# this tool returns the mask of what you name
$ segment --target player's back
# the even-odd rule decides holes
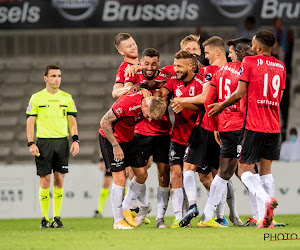
[[[269,133],[280,133],[280,119],[279,114],[281,95],[282,90],[284,90],[285,86],[286,74],[285,67],[282,62],[271,56],[257,55],[258,56],[245,57],[242,63],[240,80],[248,82],[246,115],[245,120],[245,128],[253,131]]]

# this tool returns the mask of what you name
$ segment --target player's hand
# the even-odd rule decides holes
[[[71,146],[70,151],[71,152],[73,157],[75,157],[79,152],[79,143],[75,141],[74,141]]]
[[[116,161],[122,161],[124,158],[124,154],[122,149],[120,145],[119,144],[113,147],[114,159]]]
[[[183,98],[178,97],[174,97],[176,98],[172,98],[174,99],[170,101],[173,102],[171,101],[175,102],[183,103],[183,100],[184,102]]]
[[[168,73],[166,74],[165,74],[167,78],[172,78],[170,77],[176,76],[176,74]]]
[[[99,161],[99,165],[98,166],[100,171],[103,171],[104,169],[105,164],[104,161]]]
[[[132,66],[126,69],[125,72],[124,76],[127,77],[133,77],[135,74],[139,69],[140,68],[139,65],[132,65]]]
[[[209,117],[216,116],[222,112],[223,110],[222,105],[221,107],[221,103],[213,103],[207,106],[210,108],[212,108],[208,113],[208,115]]]
[[[219,131],[214,131],[214,135],[216,142],[220,145],[218,146],[222,147],[221,139],[220,136]]]
[[[142,95],[143,93],[143,97],[148,97],[152,96],[152,93],[146,89],[142,89],[139,91]]]
[[[174,112],[177,113],[181,112],[185,107],[184,103],[179,102],[173,99],[174,100],[171,100],[172,105],[171,103],[171,105],[173,109]]]
[[[39,150],[36,144],[32,144],[29,148],[29,151],[31,155],[39,157],[40,153],[39,154]]]
[[[141,90],[141,88],[139,84],[137,84],[133,85],[129,90],[128,93],[136,92]]]

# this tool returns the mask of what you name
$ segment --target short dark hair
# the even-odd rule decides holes
[[[130,37],[131,39],[131,35],[127,33],[120,33],[115,37],[114,44],[117,50],[121,42],[129,39]]]
[[[158,57],[159,59],[159,54],[158,50],[157,50],[153,48],[149,48],[145,49],[142,53],[142,59],[143,57],[147,57],[147,56],[152,58],[153,57]]]
[[[56,65],[52,64],[51,65],[47,65],[44,71],[44,76],[47,76],[48,75],[48,71],[53,69],[57,70],[61,70],[61,68]]]
[[[251,40],[247,38],[241,37],[243,38],[232,39],[227,42],[227,45],[230,46],[234,46],[235,49],[237,45],[241,43],[242,44],[250,44],[251,42]]]
[[[193,56],[190,52],[186,51],[180,51],[176,53],[175,58],[176,59],[193,59]]]
[[[222,38],[217,36],[214,36],[210,37],[210,38],[206,40],[202,43],[203,47],[205,47],[209,45],[215,47],[219,48],[223,50],[225,53],[225,44]]]
[[[260,43],[266,46],[267,47],[272,48],[274,45],[276,40],[275,37],[271,31],[267,30],[262,30],[255,33],[255,39]]]

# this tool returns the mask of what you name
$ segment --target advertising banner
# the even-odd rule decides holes
[[[56,28],[78,28],[91,27],[95,28],[116,27],[170,27],[195,26],[232,25],[241,24],[247,16],[255,16],[259,25],[270,25],[273,18],[278,17],[282,18],[285,24],[300,24],[300,0],[189,0],[37,0],[0,0],[0,29],[15,29]]]
[[[41,214],[38,196],[39,194],[39,178],[36,174],[35,165],[29,166],[20,165],[16,166],[12,165],[0,166],[0,219],[21,218],[41,218]],[[66,176],[64,188],[64,196],[61,214],[62,217],[92,217],[97,207],[98,202],[99,190],[103,182],[104,173],[99,171],[97,164],[84,164],[80,165],[70,165],[69,172]],[[274,162],[272,168],[273,175],[275,182],[275,196],[279,204],[275,214],[299,214],[300,210],[299,206],[300,202],[300,184],[298,180],[300,173],[299,162],[292,163],[280,162]],[[248,192],[244,186],[236,176],[232,177],[235,194],[237,209],[240,215],[250,215],[251,213]],[[152,206],[152,211],[149,216],[156,216],[157,210],[157,192],[158,188],[157,171],[156,165],[154,163],[148,171],[149,176],[146,182],[148,199]],[[197,176],[197,202],[200,213],[203,211],[207,198],[207,191],[200,182]],[[112,217],[112,213],[110,196],[108,196],[103,212],[104,217]],[[166,216],[174,216],[172,206],[171,198],[170,198]],[[52,212],[52,199],[51,197],[49,213],[51,218]],[[225,213],[226,217],[230,213],[226,204]],[[52,184],[49,191],[52,198]]]

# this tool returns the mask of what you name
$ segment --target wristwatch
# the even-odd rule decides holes
[[[34,144],[36,144],[32,141],[30,142],[28,142],[27,146],[29,147]]]

